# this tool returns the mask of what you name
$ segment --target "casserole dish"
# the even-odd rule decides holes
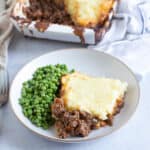
[[[38,38],[49,39],[62,41],[73,42],[88,44],[94,44],[101,40],[104,35],[111,25],[113,15],[117,10],[118,1],[116,0],[114,0],[113,7],[109,13],[107,19],[103,24],[102,26],[94,28],[82,27],[80,27],[68,25],[54,23],[50,23],[47,28],[43,31],[42,32],[38,30],[35,26],[36,26],[36,22],[35,20],[29,21],[23,10],[25,8],[30,6],[30,4],[29,0],[17,0],[16,4],[12,12],[11,16],[11,20],[17,29],[21,32],[23,32],[24,35]]]

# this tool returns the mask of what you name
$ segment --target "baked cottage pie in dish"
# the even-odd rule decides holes
[[[76,36],[78,36],[82,43],[86,43],[90,42],[89,38],[92,38],[94,35],[94,39],[93,44],[99,41],[110,26],[112,17],[114,12],[115,12],[118,1],[116,0],[17,0],[16,6],[14,8],[12,14],[13,21],[16,26],[25,33],[28,32],[23,30],[25,26],[28,26],[33,23],[34,24],[31,29],[30,27],[30,32],[32,32],[34,26],[39,32],[45,32],[50,30],[51,32],[51,26],[55,24],[60,28],[55,31],[56,33],[59,32],[65,33],[63,32],[60,30],[66,29],[66,35],[69,31]],[[86,37],[86,35],[91,36],[91,37]],[[40,36],[39,33],[38,35],[34,35],[36,36]],[[74,39],[73,37],[72,42]]]

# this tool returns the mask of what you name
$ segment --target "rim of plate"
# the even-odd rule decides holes
[[[14,78],[11,83],[10,88],[9,95],[10,105],[12,110],[16,117],[22,125],[34,133],[50,141],[56,142],[71,143],[79,143],[94,140],[107,136],[111,134],[116,131],[117,131],[128,123],[128,122],[134,114],[136,112],[138,104],[139,104],[140,96],[140,89],[139,82],[136,77],[132,70],[123,62],[117,58],[113,56],[102,51],[94,50],[95,49],[81,48],[68,48],[64,49],[61,49],[55,50],[51,52],[46,53],[33,59],[24,65],[16,74]],[[132,112],[127,121],[121,124],[117,128],[112,130],[111,132],[107,133],[104,135],[100,135],[93,137],[88,137],[81,139],[61,139],[57,137],[51,137],[43,135],[35,131],[31,128],[30,128],[24,123],[22,121],[18,116],[15,111],[12,105],[11,94],[10,94],[12,90],[12,85],[13,85],[15,80],[22,70],[27,66],[31,64],[36,60],[41,58],[52,53],[58,53],[60,51],[66,51],[68,50],[72,50],[76,51],[80,50],[85,51],[91,51],[99,53],[101,53],[106,56],[107,56],[123,65],[132,75],[136,82],[137,90],[138,88],[137,102],[135,108]]]

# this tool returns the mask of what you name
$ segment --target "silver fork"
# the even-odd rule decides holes
[[[0,106],[2,106],[8,101],[9,87],[9,82],[8,73],[6,69],[0,67]]]

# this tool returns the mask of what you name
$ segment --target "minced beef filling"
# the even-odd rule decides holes
[[[77,110],[70,111],[66,110],[62,99],[60,98],[56,98],[54,101],[53,105],[52,103],[52,111],[53,117],[56,119],[55,126],[57,130],[59,138],[65,138],[69,136],[79,136],[83,137],[88,135],[93,129],[98,129],[99,127],[103,127],[107,125],[112,125],[113,116],[114,115],[120,112],[120,110],[123,105],[123,101],[118,102],[118,104],[116,108],[114,110],[114,114],[112,115],[109,115],[107,120],[101,120],[96,117],[94,117],[90,114],[86,112]]]
[[[39,22],[54,23],[68,25],[75,25],[70,17],[70,16],[64,9],[64,8],[58,6],[54,1],[55,0],[29,0],[30,4],[30,6],[23,9],[23,12],[26,14],[27,18],[33,20],[31,21],[36,21],[38,22],[38,26],[37,26],[40,31],[42,30],[42,24],[40,27]]]

